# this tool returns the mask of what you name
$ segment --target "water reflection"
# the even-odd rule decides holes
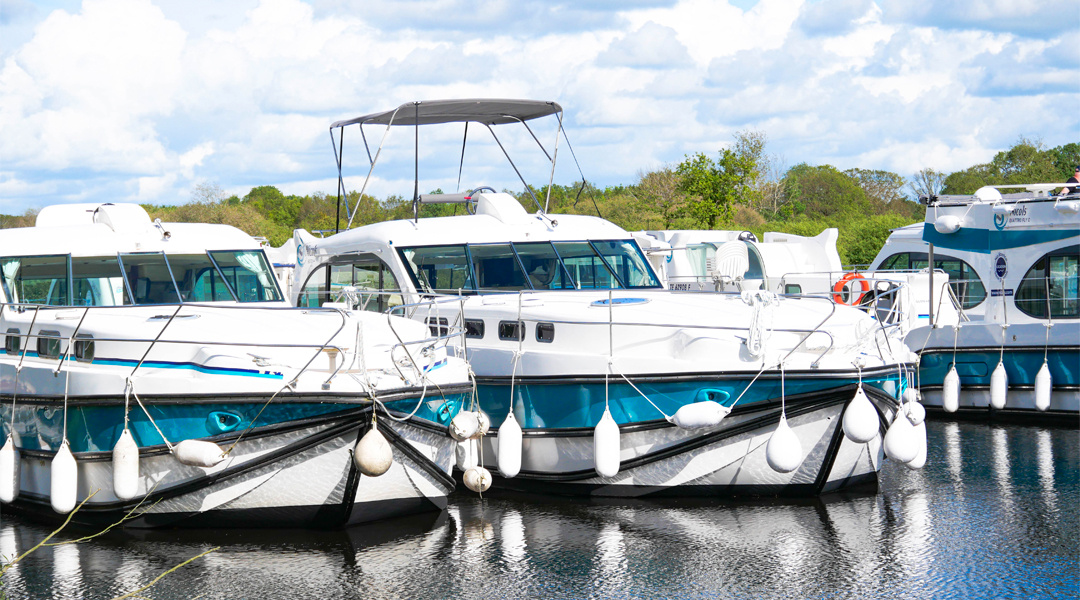
[[[4,589],[10,598],[100,598],[128,592],[182,561],[217,545],[221,549],[164,578],[151,592],[154,598],[351,598],[901,598],[1064,597],[1075,593],[1080,581],[1080,470],[1077,431],[929,422],[929,464],[920,472],[886,462],[878,493],[837,495],[811,501],[712,502],[699,500],[603,502],[531,496],[476,497],[470,494],[455,495],[445,512],[332,532],[290,531],[118,531],[86,543],[48,548],[5,574]],[[49,529],[4,515],[0,535],[0,554],[9,556],[40,541]]]

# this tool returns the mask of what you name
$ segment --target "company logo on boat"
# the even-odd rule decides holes
[[[305,255],[304,244],[298,244],[296,252],[296,258],[298,266],[302,266],[304,262]]]
[[[1009,223],[1019,223],[1030,222],[1030,218],[1027,217],[1027,206],[1016,205],[1011,212],[1006,213],[994,216],[994,222],[995,228],[999,231],[1004,230]]]
[[[1005,253],[997,253],[994,258],[994,271],[996,276],[999,280],[1003,280],[1007,274],[1008,270],[1007,263],[1007,259]]]

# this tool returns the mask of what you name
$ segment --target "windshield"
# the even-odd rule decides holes
[[[422,292],[447,293],[479,293],[499,291],[573,289],[660,288],[659,282],[636,243],[631,240],[542,242],[414,247],[399,248],[399,253],[417,289]]]
[[[261,251],[216,251],[202,254],[167,255],[163,253],[133,253],[96,257],[74,257],[63,255],[0,258],[3,271],[2,285],[7,302],[61,306],[106,306],[225,301],[254,302],[281,300],[282,296],[266,259]]]

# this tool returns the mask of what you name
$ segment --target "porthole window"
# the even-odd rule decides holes
[[[8,354],[18,354],[21,350],[21,340],[20,331],[16,328],[11,328],[6,331],[5,344],[5,352]]]
[[[500,321],[498,328],[498,335],[500,340],[507,340],[520,341],[524,339],[524,331],[525,327],[523,321]]]
[[[61,339],[58,331],[47,331],[43,330],[38,332],[37,343],[37,352],[40,358],[60,358]]]
[[[465,319],[465,325],[466,337],[471,338],[480,339],[484,337],[485,331],[484,321],[481,319]]]
[[[446,317],[434,318],[436,317],[428,317],[426,321],[429,327],[432,336],[436,337],[445,336],[449,333],[448,320]]]
[[[1080,245],[1074,245],[1055,250],[1043,256],[1030,267],[1015,292],[1014,300],[1016,307],[1026,314],[1036,318],[1044,319],[1048,316],[1055,319],[1073,319],[1080,318],[1080,298],[1078,294],[1078,263],[1080,263]]]
[[[537,341],[547,343],[552,343],[554,339],[554,323],[538,323],[536,329],[536,335]]]
[[[95,351],[95,343],[90,334],[81,333],[76,335],[76,339],[74,345],[74,352],[76,360],[80,362],[93,362]]]

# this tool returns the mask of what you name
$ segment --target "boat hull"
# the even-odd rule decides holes
[[[854,383],[786,396],[786,419],[802,445],[803,461],[792,473],[778,473],[767,464],[766,446],[782,415],[780,398],[763,399],[739,405],[716,426],[690,430],[682,429],[662,418],[620,424],[620,470],[611,478],[599,477],[594,468],[593,429],[588,427],[523,429],[521,472],[511,479],[499,474],[497,431],[484,438],[481,462],[493,473],[495,489],[606,497],[692,496],[697,497],[814,496],[874,483],[883,458],[882,442],[888,420],[892,417],[897,404],[891,395],[871,386],[866,388],[879,414],[879,434],[868,443],[856,444],[845,437],[841,425],[847,404],[857,388]]]
[[[294,421],[258,427],[242,433],[203,438],[230,450],[227,460],[211,468],[181,464],[163,443],[139,448],[139,495],[126,502],[113,493],[113,467],[111,451],[74,452],[78,472],[77,499],[84,504],[77,510],[72,521],[96,524],[124,523],[128,527],[298,527],[331,528],[446,507],[446,497],[454,488],[451,471],[455,443],[437,425],[381,419],[378,427],[393,448],[393,463],[389,471],[376,479],[360,475],[352,459],[352,448],[371,425],[370,403]],[[54,520],[67,517],[53,512],[50,501],[51,463],[56,451],[24,448],[20,452],[20,494],[6,509]],[[79,412],[71,411],[68,437],[80,438]],[[43,406],[40,413],[54,413],[63,408]]]
[[[928,409],[943,411],[942,386],[945,377],[954,364],[960,378],[959,413],[977,415],[992,412],[1013,415],[1038,416],[1076,426],[1080,424],[1080,349],[1076,342],[1080,337],[1080,322],[1055,322],[1048,333],[1045,324],[1013,324],[1004,330],[999,323],[966,323],[961,326],[954,351],[954,334],[951,327],[930,330],[926,328],[915,330],[908,337],[908,343],[920,354],[919,381],[924,403]],[[992,409],[990,403],[990,377],[1000,361],[1004,364],[1007,376],[1008,390],[1004,410]],[[1050,372],[1052,380],[1051,403],[1044,413],[1035,407],[1035,378],[1045,362]],[[1006,339],[1002,345],[1003,331]]]

